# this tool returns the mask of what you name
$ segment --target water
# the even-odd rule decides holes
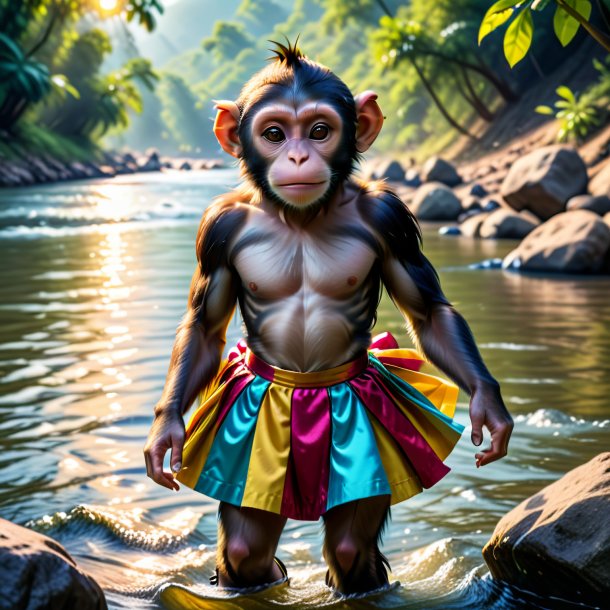
[[[142,452],[155,402],[161,394],[176,325],[184,312],[190,278],[194,268],[194,241],[200,214],[212,197],[236,183],[236,174],[228,169],[206,172],[155,174],[0,191],[1,316],[0,339],[0,517],[31,526],[58,539],[105,590],[111,608],[161,608],[157,592],[163,583],[203,584],[214,567],[216,503],[186,488],[176,493],[155,485],[145,475]],[[555,608],[567,606],[493,584],[479,552],[503,514],[562,474],[608,448],[610,437],[608,397],[610,390],[610,279],[525,277],[496,270],[473,270],[469,265],[506,254],[515,242],[485,242],[437,236],[437,226],[424,227],[425,252],[439,269],[444,290],[471,325],[487,364],[502,384],[504,398],[517,420],[508,458],[477,471],[468,429],[448,462],[453,471],[434,488],[394,508],[384,547],[401,586],[373,599],[338,603],[323,585],[320,523],[290,521],[281,540],[279,553],[292,577],[291,588],[272,594],[269,603],[285,607],[462,608]],[[403,323],[386,297],[380,307],[378,329],[391,331],[407,346]],[[466,396],[462,394],[456,419],[468,425]],[[228,331],[229,345],[240,337],[240,322],[235,318]]]

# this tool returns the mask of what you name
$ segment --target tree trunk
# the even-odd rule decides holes
[[[489,109],[487,105],[476,92],[469,75],[467,71],[462,68],[461,73],[465,84],[474,103],[478,109],[478,111],[482,118],[487,121],[492,121],[495,117],[494,113]]]
[[[450,124],[453,127],[461,133],[473,139],[477,139],[471,134],[452,117],[436,94],[431,84],[414,59],[410,57],[409,60],[423,84],[426,90],[432,98],[435,104],[443,116]]]

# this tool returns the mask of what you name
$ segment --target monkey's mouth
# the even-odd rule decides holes
[[[326,181],[319,182],[298,182],[279,184],[276,186],[283,188],[301,188],[316,187],[322,185],[326,183]]]

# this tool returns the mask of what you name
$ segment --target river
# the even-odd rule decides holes
[[[216,529],[216,503],[185,487],[178,494],[156,485],[145,476],[142,450],[165,377],[176,325],[184,312],[189,283],[195,265],[194,242],[199,217],[212,198],[237,182],[233,169],[124,176],[109,180],[85,181],[0,191],[1,320],[0,333],[0,516],[54,536],[105,590],[110,608],[162,608],[157,591],[164,583],[203,584],[213,570]],[[394,508],[383,548],[401,585],[374,599],[341,603],[341,607],[509,609],[565,607],[555,600],[534,598],[492,582],[480,553],[500,517],[532,493],[610,447],[610,278],[528,277],[495,269],[474,269],[473,264],[505,255],[516,244],[439,236],[436,226],[424,226],[424,251],[439,271],[444,291],[469,322],[488,366],[499,380],[516,423],[508,457],[476,470],[469,427],[447,462],[453,471],[433,488]],[[273,606],[312,608],[338,604],[325,587],[319,523],[289,521],[280,543],[279,556],[288,564],[292,586],[268,600]],[[404,347],[409,345],[402,320],[385,295],[380,305],[378,329],[392,331]],[[461,393],[456,419],[468,426],[467,397]],[[237,317],[228,328],[229,345],[242,336]]]

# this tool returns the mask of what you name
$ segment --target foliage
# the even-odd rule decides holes
[[[202,41],[202,45],[205,50],[212,53],[217,63],[228,62],[235,58],[243,49],[252,46],[253,41],[246,31],[245,27],[240,24],[223,21],[217,21],[214,27],[212,35]]]
[[[537,113],[549,115],[554,114],[556,118],[560,120],[560,128],[557,135],[558,141],[562,142],[572,140],[577,142],[586,136],[599,122],[598,112],[594,101],[587,95],[576,96],[568,86],[560,86],[555,90],[561,99],[554,103],[555,111],[549,106],[541,105],[536,108]]]
[[[487,36],[508,21],[512,19],[504,35],[504,54],[511,68],[523,59],[530,49],[534,33],[533,11],[541,11],[551,4],[556,5],[553,20],[553,28],[557,38],[564,47],[573,40],[581,26],[601,45],[610,53],[610,39],[597,29],[590,21],[592,6],[590,0],[497,0],[487,11],[480,25],[478,37],[479,44]]]
[[[49,68],[40,62],[28,58],[18,44],[5,35],[0,33],[0,103],[4,103],[9,99],[15,98],[22,99],[26,102],[36,102],[42,99],[49,91],[51,87]]]

